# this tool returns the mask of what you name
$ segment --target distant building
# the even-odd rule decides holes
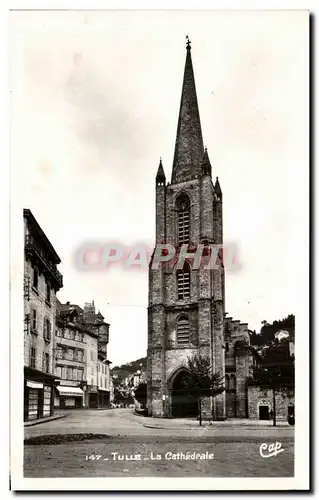
[[[98,350],[100,355],[107,359],[107,348],[109,341],[109,330],[110,324],[104,321],[104,317],[100,311],[96,314],[94,302],[93,300],[92,303],[87,302],[84,306],[83,315],[83,322],[91,328],[98,336]]]
[[[98,406],[99,408],[106,407],[110,407],[111,378],[110,380],[110,361],[106,360],[103,355],[99,354],[98,357],[98,399],[99,397]]]
[[[30,210],[26,208],[23,212],[24,220],[24,234],[25,238],[24,245],[24,421],[34,420],[52,415],[54,406],[54,383],[55,377],[54,372],[53,345],[56,317],[56,292],[64,286],[62,276],[56,267],[61,261],[55,250]]]
[[[96,313],[94,301],[92,303],[88,302],[84,305],[83,318],[84,324],[97,336],[97,356],[96,361],[97,361],[96,384],[96,403],[97,407],[105,407],[110,405],[110,390],[109,386],[110,382],[110,371],[109,367],[111,363],[107,358],[107,348],[109,341],[109,323],[104,321],[104,317],[100,312]],[[91,393],[91,408],[95,401],[95,396]],[[93,372],[93,364],[91,364],[89,371]]]
[[[285,339],[288,339],[290,336],[288,331],[284,330],[281,330],[275,333],[275,339],[279,341],[280,342]]]
[[[94,302],[85,304],[83,309],[77,305],[68,303],[59,304],[58,327],[56,331],[55,352],[55,374],[61,379],[57,388],[55,403],[58,407],[78,408],[82,407],[91,408],[108,407],[110,403],[110,371],[109,367],[111,363],[107,358],[107,345],[109,338],[109,324],[104,322],[104,318],[101,313],[95,314]]]
[[[139,370],[136,371],[136,372],[129,377],[128,376],[125,380],[126,385],[132,390],[136,389],[141,383],[146,383],[147,381],[147,373],[143,371]]]
[[[98,408],[98,337],[97,333],[90,329],[90,334],[86,334],[86,358],[87,380],[87,404],[89,408]]]

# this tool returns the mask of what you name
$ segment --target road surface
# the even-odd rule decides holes
[[[64,418],[25,428],[25,439],[47,440],[47,436],[60,435],[66,441],[75,434],[100,434],[99,439],[68,442],[60,444],[26,444],[24,450],[24,477],[155,477],[292,477],[294,473],[294,428],[287,426],[274,427],[256,422],[239,421],[207,424],[201,428],[196,421],[183,420],[152,419],[134,415],[131,409],[115,409],[113,410],[81,410],[71,412]],[[269,449],[269,445],[276,442],[281,444],[281,448],[276,450]],[[265,450],[259,451],[263,442]],[[266,458],[260,454],[266,455],[273,454]]]

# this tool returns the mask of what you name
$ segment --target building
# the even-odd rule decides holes
[[[53,415],[54,401],[54,376],[53,345],[56,317],[56,292],[64,286],[62,276],[56,267],[61,261],[54,248],[29,209],[25,209],[23,213],[24,219],[24,233],[25,237],[24,248],[24,380],[24,421],[29,421]]]
[[[95,332],[98,336],[98,352],[107,360],[107,348],[109,341],[109,330],[110,324],[104,321],[105,317],[100,312],[96,313],[94,302],[93,300],[92,303],[87,302],[84,306],[83,315],[83,322],[90,327],[91,330]]]
[[[270,420],[272,417],[274,409],[273,398],[273,391],[270,389],[264,389],[253,385],[248,387],[248,418],[255,420]],[[294,391],[288,392],[281,391],[275,394],[275,401],[276,421],[283,421],[287,422],[289,416],[294,416]]]
[[[98,408],[110,408],[110,395],[111,391],[110,378],[110,361],[106,360],[103,355],[99,354],[98,357]]]
[[[139,370],[138,369],[135,373],[125,379],[126,384],[130,389],[134,391],[141,383],[147,383],[147,376],[146,372]]]
[[[56,392],[54,402],[55,407],[62,408],[82,408],[87,406],[87,383],[86,378],[87,338],[92,334],[81,322],[81,309],[77,306],[73,306],[69,304],[60,304],[58,301],[58,306],[55,337],[55,375],[59,379],[59,384],[56,388]]]
[[[247,383],[248,417],[252,419],[267,420],[271,419],[274,413],[275,408],[276,421],[289,421],[289,417],[294,417],[294,355],[291,349],[291,344],[288,332],[284,331],[282,335],[275,334],[275,340],[270,342],[255,356],[255,363],[268,369],[270,356],[276,355],[271,362],[274,368],[280,363],[280,371],[284,379],[289,382],[280,389],[276,387],[275,394],[272,387],[268,386],[260,386],[252,376]],[[289,378],[286,377],[289,372]],[[253,347],[250,352],[253,352]]]
[[[275,333],[275,339],[279,342],[280,342],[285,339],[289,339],[290,336],[288,331],[284,330],[279,330],[279,331]]]
[[[107,345],[109,338],[109,324],[105,322],[101,313],[96,314],[94,302],[85,304],[83,309],[79,306],[68,302],[64,304],[58,303],[58,316],[55,340],[55,372],[57,379],[60,379],[56,389],[55,400],[55,406],[62,408],[91,408],[108,407],[110,403],[110,378],[109,367],[110,363],[107,359]]]
[[[151,259],[149,271],[149,286],[147,371],[148,409],[149,415],[156,417],[197,416],[197,404],[183,388],[183,379],[187,373],[187,358],[197,353],[209,357],[214,373],[219,372],[228,386],[225,392],[214,398],[206,398],[202,406],[204,418],[223,420],[230,416],[248,417],[248,409],[246,380],[249,375],[249,337],[247,324],[229,318],[226,323],[225,302],[225,277],[222,259],[212,269],[192,268],[192,258],[188,255],[195,252],[197,245],[203,244],[208,256],[212,245],[223,245],[223,196],[219,180],[212,182],[212,169],[207,150],[204,146],[196,92],[190,45],[188,40],[186,50],[186,58],[171,180],[167,183],[162,161],[160,161],[156,177],[156,244],[171,244],[176,250],[176,263],[183,245],[187,245],[188,256],[184,261],[183,269],[173,265],[162,266],[157,269],[153,268]]]
[[[86,351],[86,375],[87,389],[85,401],[86,401],[85,405],[89,408],[98,408],[98,337],[97,333],[93,331],[89,324],[86,321],[85,315],[86,311],[86,306],[84,306],[82,318],[83,324],[87,331],[85,335]]]
[[[95,334],[97,339],[96,350],[96,372],[93,373],[95,366],[94,362],[95,356],[92,348],[91,351],[88,369],[88,381],[90,375],[92,383],[94,377],[95,385],[91,384],[89,386],[89,407],[109,407],[110,403],[110,366],[111,362],[107,359],[107,348],[109,340],[109,323],[105,322],[101,312],[96,313],[94,302],[93,300],[92,303],[87,302],[84,306],[83,317],[84,324]],[[93,347],[92,341],[90,346]]]

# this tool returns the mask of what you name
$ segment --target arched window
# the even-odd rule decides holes
[[[177,270],[176,274],[177,282],[177,291],[178,299],[186,299],[190,297],[190,267],[187,261],[186,260],[182,269]]]
[[[178,318],[177,325],[177,344],[182,346],[184,345],[188,345],[189,343],[189,338],[190,330],[189,319],[187,315],[182,315]]]
[[[182,193],[176,200],[177,218],[177,222],[178,244],[189,243],[190,231],[190,202],[189,198],[186,194]]]

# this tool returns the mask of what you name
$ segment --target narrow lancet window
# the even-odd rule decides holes
[[[186,260],[183,269],[177,270],[176,276],[177,278],[177,292],[178,298],[179,300],[184,299],[188,299],[190,296],[190,278],[191,280],[190,271],[190,267],[187,261]]]
[[[178,198],[176,202],[177,214],[177,223],[178,241],[179,245],[189,243],[190,231],[190,204],[188,196],[182,193]]]

